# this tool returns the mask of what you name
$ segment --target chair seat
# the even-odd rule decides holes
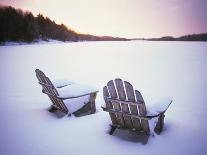
[[[98,89],[94,87],[88,85],[82,84],[72,84],[61,88],[57,88],[57,90],[59,94],[59,96],[57,97],[64,99],[75,98],[80,97],[85,95],[89,95],[89,94],[98,92]]]

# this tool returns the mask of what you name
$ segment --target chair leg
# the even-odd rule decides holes
[[[96,112],[96,108],[95,103],[91,103],[91,114],[94,114]]]
[[[113,126],[114,125],[111,125],[111,129],[109,133],[111,135],[114,133],[117,127]]]
[[[165,117],[164,113],[161,113],[158,119],[158,121],[154,129],[155,132],[159,134],[163,129],[164,123],[164,117]]]
[[[49,109],[48,110],[48,111],[53,113],[54,112],[58,110],[55,106],[51,105]]]
[[[94,94],[90,94],[90,100],[91,110],[91,114],[95,113],[96,112],[96,108],[95,103],[96,93],[92,93]]]

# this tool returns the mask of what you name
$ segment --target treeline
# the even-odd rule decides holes
[[[187,35],[176,38],[175,38],[171,36],[167,36],[159,38],[153,38],[147,39],[145,40],[156,41],[207,41],[207,33],[204,33],[200,34],[195,34]]]
[[[197,34],[187,35],[177,38],[176,39],[180,41],[207,41],[207,33],[203,33],[201,34]]]
[[[106,41],[111,40],[109,41],[116,40],[128,40],[124,38],[104,37],[97,36],[85,34],[79,34],[72,30],[68,28],[63,24],[57,24],[53,21],[47,17],[42,16],[44,15],[39,14],[36,18],[31,12],[27,11],[23,11],[20,9],[16,9],[10,6],[9,7],[1,6],[0,7],[0,42],[11,41],[15,41],[30,42],[34,41],[38,39],[48,40],[49,39],[53,39],[63,41],[102,41],[102,40]]]

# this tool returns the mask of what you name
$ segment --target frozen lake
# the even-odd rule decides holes
[[[206,111],[207,107],[207,42],[166,42],[134,41],[127,41],[125,42],[88,42],[66,43],[56,43],[24,45],[0,46],[0,70],[1,74],[0,79],[1,84],[0,91],[0,107],[1,111],[0,116],[0,154],[5,155],[31,155],[35,154],[42,155],[48,154],[53,155],[59,154],[63,155],[74,154],[78,155],[103,154],[143,154],[171,154],[204,155],[207,151],[206,145],[207,129],[206,121],[207,113]],[[170,96],[174,101],[166,113],[164,130],[159,136],[151,137],[146,142],[143,137],[137,136],[132,133],[116,132],[112,137],[106,133],[109,128],[110,119],[108,114],[101,110],[101,105],[104,103],[102,97],[102,88],[108,81],[115,78],[121,78],[129,82],[138,90],[143,94],[146,104],[150,104],[160,97],[165,96]],[[96,114],[84,117],[76,118],[75,117],[58,119],[45,110],[49,107],[50,102],[46,95],[42,94],[35,75],[35,69],[42,69],[48,77],[55,78],[66,78],[79,83],[86,83],[96,86],[100,91],[96,99],[97,112]]]

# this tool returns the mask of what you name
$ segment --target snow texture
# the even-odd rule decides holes
[[[88,42],[66,43],[49,43],[0,46],[0,70],[1,74],[0,79],[1,84],[0,91],[0,155],[88,155],[95,154],[102,155],[106,154],[121,155],[147,155],[151,154],[168,155],[205,155],[207,152],[207,127],[206,123],[207,113],[207,94],[206,80],[207,78],[207,44],[204,42],[165,42],[133,41],[117,42]],[[149,136],[149,137],[132,132],[120,130],[116,130],[112,136],[108,134],[109,128],[111,121],[108,112],[102,111],[101,106],[104,102],[102,92],[102,88],[109,80],[120,78],[130,82],[134,88],[140,91],[148,108],[158,101],[158,97],[169,96],[173,99],[173,102],[165,113],[165,124],[163,132],[159,135]],[[42,69],[48,77],[69,79],[77,83],[84,83],[97,87],[99,90],[96,100],[97,113],[82,117],[66,117],[59,118],[46,110],[52,104],[46,94],[41,93],[41,88],[35,75],[35,69]]]
[[[78,110],[82,107],[89,102],[90,96],[91,95],[86,95],[81,97],[69,99],[64,100],[64,102],[66,106],[69,110],[70,113],[72,113]]]
[[[58,94],[59,92],[59,97],[62,98],[74,98],[80,96],[81,96],[95,92],[99,91],[98,90],[98,89],[92,86],[84,84],[71,84],[73,85],[69,85],[61,88],[57,88]]]
[[[54,86],[54,87],[59,88],[69,85],[73,84],[75,83],[67,79],[55,79],[57,80],[52,80],[52,82]]]
[[[60,98],[66,99],[64,102],[71,113],[75,112],[76,111],[82,107],[89,102],[91,92],[92,93],[98,92],[98,89],[92,86],[91,86],[84,84],[80,84],[75,83],[59,88],[57,88],[58,93]],[[65,84],[67,83],[63,83],[61,84]]]
[[[157,102],[153,104],[144,103],[146,104],[147,111],[147,115],[149,116],[158,115],[160,113],[165,112],[173,101],[172,100],[170,97],[164,97]],[[148,105],[150,106],[147,106]]]

